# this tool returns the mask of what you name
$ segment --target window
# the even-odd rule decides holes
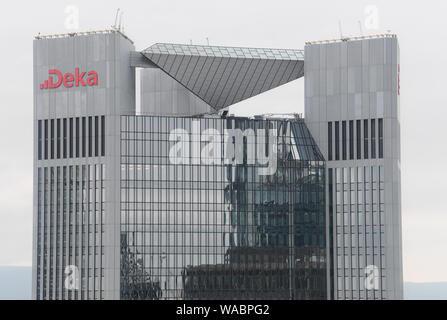
[[[61,123],[60,119],[57,119],[56,122],[56,132],[57,136],[56,147],[56,158],[59,159],[60,159],[61,153],[60,151],[61,147]]]
[[[88,117],[88,157],[92,157],[92,143],[93,139],[92,135],[93,131],[92,124],[92,116]]]
[[[376,124],[375,119],[371,119],[371,157],[372,159],[376,158]]]
[[[63,157],[64,159],[67,158],[67,120],[65,117],[63,120]]]
[[[349,159],[352,160],[354,159],[354,125],[353,120],[350,120],[349,123]]]
[[[99,127],[98,129],[99,121],[98,116],[95,116],[95,148],[95,156],[96,158],[99,154],[99,148],[98,144],[99,138]]]
[[[366,118],[364,121],[364,159],[368,159],[369,155],[368,152],[368,121]]]
[[[340,160],[339,147],[339,143],[340,139],[339,134],[339,121],[336,121],[335,124],[335,160]]]
[[[76,119],[76,131],[75,135],[76,145],[76,157],[80,157],[80,145],[79,147],[80,139],[80,120],[78,116]]]
[[[331,161],[332,159],[332,122],[328,122],[328,160]]]
[[[378,125],[379,147],[379,158],[383,158],[383,119],[378,119]]]
[[[82,126],[81,143],[82,153],[82,157],[85,157],[86,155],[86,117],[82,117]]]
[[[38,160],[41,160],[42,158],[42,120],[38,120],[38,129],[37,127],[38,133]]]
[[[346,125],[346,121],[342,121],[342,159],[345,160],[347,159],[347,138],[346,133],[347,135]]]
[[[356,141],[357,155],[357,159],[361,159],[361,120],[357,120],[356,123]]]
[[[73,132],[74,134],[73,123],[73,118],[70,118],[69,121],[69,157],[72,158],[73,158],[73,153],[74,137]]]
[[[44,123],[44,159],[48,159],[48,120],[45,120]]]
[[[55,139],[54,124],[54,119],[51,119],[50,122],[50,131],[51,135],[50,140],[50,158],[53,159],[54,159],[54,143]]]
[[[105,156],[105,116],[101,116],[101,156]]]

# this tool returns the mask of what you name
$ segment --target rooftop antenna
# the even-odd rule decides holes
[[[115,21],[114,25],[112,27],[113,29],[117,29],[118,17],[120,9],[119,7],[116,12]]]
[[[363,33],[361,21],[359,20],[358,22],[360,31],[360,35],[363,36]]]
[[[209,38],[207,37],[206,36],[207,46],[209,46]]]
[[[339,20],[339,27],[340,39],[343,39],[342,27],[341,20]]]
[[[191,38],[190,41],[190,45],[194,44],[193,43]]]
[[[121,10],[119,18],[119,21],[118,30],[121,31],[122,23],[122,17],[124,12]]]

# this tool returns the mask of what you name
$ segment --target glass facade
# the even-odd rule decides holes
[[[250,59],[304,59],[304,50],[282,49],[258,48],[225,47],[217,46],[187,45],[181,44],[158,43],[142,51],[147,54],[176,54],[196,56],[207,57],[245,58]]]
[[[325,212],[325,162],[302,120],[262,120],[243,118],[213,118],[121,116],[121,254],[120,299],[327,299],[326,227]],[[275,162],[275,170],[260,175],[261,162],[266,165],[263,156]],[[228,136],[226,130],[240,130],[241,136]],[[187,151],[180,154],[171,152],[180,145]],[[172,132],[181,132],[184,139],[179,140]],[[238,154],[242,155],[239,162],[235,161]],[[237,151],[229,156],[229,150]]]

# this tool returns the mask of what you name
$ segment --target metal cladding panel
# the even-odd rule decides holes
[[[233,101],[241,86],[241,85],[246,77],[247,73],[254,72],[249,70],[253,70],[258,61],[253,59],[244,59],[244,63],[240,69],[236,71],[238,71],[236,78],[232,81],[231,86],[226,94],[221,94],[221,98],[223,102],[221,105],[219,100],[219,105],[224,106],[230,105],[233,104]]]
[[[291,61],[282,61],[278,71],[276,73],[271,80],[272,81],[266,81],[261,91],[265,91],[269,89],[267,88],[274,88],[281,84],[281,79],[285,78],[288,74],[288,69],[293,70],[292,63]]]
[[[150,68],[141,70],[141,114],[146,115],[162,115],[179,116],[192,115],[206,113],[210,113],[213,109],[182,85],[160,69],[158,68]]]
[[[214,109],[218,110],[298,78],[303,76],[302,70],[292,71],[296,67],[295,62],[304,62],[304,51],[296,50],[222,47],[167,44],[155,44],[141,52],[151,61]],[[236,69],[236,65],[241,66]]]
[[[252,93],[253,96],[269,90],[273,88],[272,83],[274,79],[278,74],[281,70],[281,66],[284,65],[288,65],[288,61],[276,61],[272,66],[268,73],[262,79],[255,88],[255,89]],[[284,75],[285,70],[283,67],[282,72]]]
[[[253,59],[248,69],[241,79],[241,82],[235,83],[234,92],[234,96],[231,92],[228,96],[229,100],[226,101],[226,104],[231,105],[243,100],[243,97],[246,91],[248,86],[252,84],[253,76],[267,64],[267,61],[258,59]],[[256,77],[254,81],[258,80]],[[234,99],[230,100],[232,96]]]
[[[218,97],[216,101],[216,104],[219,109],[223,107],[230,93],[235,85],[235,83],[240,82],[250,65],[253,60],[247,59],[237,59],[234,67],[232,70],[228,80],[223,87],[222,92],[218,93]]]
[[[219,58],[209,57],[207,57],[204,64],[201,66],[200,70],[196,69],[197,72],[194,73],[195,77],[191,79],[191,81],[192,85],[187,88],[191,88],[191,91],[197,93],[195,94],[199,96],[199,94],[200,90],[205,82],[206,77],[210,72],[212,68],[218,69],[217,68],[217,66],[220,60]],[[215,71],[214,69],[213,72]]]
[[[180,64],[177,72],[175,75],[175,79],[180,79],[179,83],[180,82],[182,82],[182,78],[183,79],[186,72],[191,63],[192,60],[194,60],[192,56],[184,56],[186,57],[182,57],[181,64]]]
[[[399,81],[399,58],[397,37],[393,35],[381,35],[374,37],[362,37],[335,42],[311,43],[305,46],[305,122],[327,162],[327,175],[333,182],[332,189],[326,184],[333,201],[331,206],[327,205],[327,216],[331,217],[334,228],[328,231],[328,247],[334,249],[328,259],[332,261],[333,279],[327,292],[335,299],[402,299],[402,261],[400,156]],[[370,193],[354,193],[345,198],[337,186],[347,182],[367,190],[369,183],[378,185],[369,189]],[[366,275],[370,267],[374,272],[374,278],[381,280],[376,283],[367,283]],[[363,227],[368,237],[352,230]],[[368,222],[353,217],[351,213],[368,218]],[[357,252],[356,264],[352,263],[353,252]],[[348,274],[344,272],[348,267],[354,272]],[[368,250],[379,254],[369,255]],[[374,230],[381,230],[380,234]]]
[[[243,94],[241,100],[244,100],[252,96],[253,96],[253,92],[257,86],[262,86],[263,84],[264,79],[266,78],[268,74],[271,70],[275,63],[275,61],[269,60],[261,62],[265,65],[258,65],[253,75],[251,80],[248,84],[248,85]]]
[[[186,58],[184,61],[184,66],[181,66],[180,69],[184,69],[183,74],[179,72],[179,77],[177,78],[179,82],[185,84],[185,88],[186,87],[188,82],[192,75],[193,71],[198,63],[199,63],[200,57],[193,56],[189,56],[189,60],[186,61]]]
[[[222,78],[223,74],[227,67],[229,63],[229,58],[221,58],[218,60],[220,60],[217,68],[214,73],[211,69],[207,77],[206,84],[207,82],[206,89],[205,91],[203,87],[199,94],[204,96],[206,101],[211,101],[215,91],[221,91],[221,90],[217,88],[224,85],[226,81]]]
[[[164,58],[163,62],[160,64],[164,66],[162,67],[167,70],[168,73],[172,71],[171,70],[174,64],[176,56],[171,56],[165,55]]]
[[[92,282],[101,283],[102,289],[102,297],[106,299],[119,299],[120,250],[119,252],[120,212],[119,158],[120,147],[119,136],[120,130],[119,115],[124,114],[135,114],[135,69],[130,67],[130,54],[136,50],[131,42],[116,31],[107,31],[99,33],[88,33],[55,37],[39,37],[34,42],[34,122],[36,128],[39,121],[57,124],[83,118],[90,128],[97,128],[94,117],[104,117],[105,124],[104,141],[105,150],[103,156],[96,155],[57,157],[40,160],[34,152],[34,171],[43,170],[72,169],[83,170],[97,166],[103,166],[106,177],[103,182],[104,189],[103,198],[104,219],[98,225],[104,235],[100,243],[96,243],[97,247],[103,248],[104,260],[90,254],[82,255],[80,233],[76,233],[77,241],[71,243],[71,251],[68,245],[60,245],[60,256],[71,254],[77,260],[72,262],[78,267],[82,274],[88,274],[89,267],[86,262],[103,261],[101,268],[104,272],[104,278],[96,277],[95,281],[88,277],[83,279],[82,296],[79,292],[78,299],[92,299]],[[38,292],[37,273],[38,253],[33,251],[33,298],[45,299],[52,298],[69,298],[67,290],[63,290],[65,264],[56,263],[56,270],[62,270],[60,277],[47,275],[45,291],[41,284]],[[76,79],[76,69],[79,69],[79,78],[85,72],[83,79],[86,85],[80,81],[78,87],[75,80],[70,83],[70,76],[56,88],[44,88],[49,79],[49,71],[53,69],[59,70],[62,76],[70,74]],[[87,81],[89,71],[95,71],[98,76],[98,83],[89,85]],[[33,250],[37,252],[39,238],[34,227]],[[86,149],[96,143],[88,136],[85,140]],[[62,147],[53,133],[54,150]],[[46,226],[48,233],[61,227],[60,225]],[[54,237],[46,242],[49,248],[54,248],[55,242]],[[34,223],[38,223],[37,206],[34,205]],[[67,139],[73,142],[76,136],[68,131]],[[34,144],[36,150],[38,130],[34,130]],[[80,223],[88,235],[88,223]],[[79,207],[88,207],[86,203],[78,200]],[[39,187],[35,174],[34,191]],[[89,237],[87,245],[93,246]],[[33,201],[37,204],[37,194]],[[42,232],[44,224],[40,221]],[[60,203],[61,211],[65,207]],[[44,270],[41,268],[40,279]],[[89,290],[84,286],[89,283]],[[84,124],[78,121],[83,129]],[[70,240],[76,235],[71,234]],[[67,236],[70,231],[67,226]],[[56,289],[56,279],[59,283]]]
[[[207,97],[206,94],[209,89],[211,82],[217,74],[219,68],[223,61],[223,58],[213,58],[211,64],[207,69],[205,65],[205,67],[203,71],[207,71],[200,74],[205,76],[201,77],[203,81],[198,82],[199,85],[196,90],[198,96],[203,97],[204,100],[207,101]]]
[[[209,63],[209,58],[207,57],[199,57],[194,65],[191,64],[191,69],[187,70],[185,74],[185,80],[187,81],[182,81],[188,89],[192,90],[203,68],[206,63]]]
[[[210,100],[211,105],[216,105],[218,109],[219,107],[218,102],[221,95],[231,78],[234,73],[233,72],[235,68],[238,64],[238,61],[242,63],[240,60],[234,59],[229,58],[227,63],[225,64],[225,68],[220,79],[214,81],[211,91],[212,93]]]
[[[179,73],[179,71],[182,61],[185,57],[181,56],[176,56],[175,55],[174,60],[169,70],[169,74],[172,74],[172,76],[177,77],[178,77]]]

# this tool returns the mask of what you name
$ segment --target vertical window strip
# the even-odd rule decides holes
[[[101,156],[105,156],[105,124],[105,116],[101,116]]]
[[[374,159],[376,158],[376,123],[375,119],[371,119],[371,158]]]
[[[332,128],[332,122],[328,122],[328,160],[331,161],[332,161]]]
[[[368,159],[369,157],[368,148],[368,121],[366,118],[364,121],[364,155],[364,159]]]
[[[65,117],[63,120],[63,158],[66,159],[67,157],[67,120]]]
[[[333,168],[328,168],[329,182],[329,222],[328,220],[329,226],[329,245],[330,253],[329,258],[331,262],[329,266],[333,265],[330,269],[330,298],[333,299],[334,291],[334,269],[336,268],[334,258],[335,260],[334,254],[334,250],[333,229],[334,221],[333,208],[334,196],[333,198],[334,193],[333,186]]]
[[[357,155],[357,159],[361,159],[361,124],[361,120],[356,120],[356,141]]]
[[[74,133],[73,122],[73,118],[70,118],[69,121],[69,157],[72,158],[73,158],[73,154],[74,140]]]
[[[37,275],[37,281],[36,294],[37,300],[40,300],[40,295],[41,279],[40,275],[41,267],[41,259],[42,255],[41,251],[42,237],[41,227],[42,223],[41,221],[42,215],[41,203],[42,205],[42,169],[38,167],[37,180],[37,255],[36,259],[37,269],[36,271]]]
[[[46,291],[47,285],[46,287],[47,271],[47,230],[46,232],[47,226],[48,200],[48,168],[44,167],[44,173],[43,204],[43,221],[42,225],[43,239],[43,244],[42,263],[43,267],[42,268],[42,298],[46,300]]]
[[[354,124],[353,120],[350,120],[349,123],[349,159],[352,160],[354,159]]]
[[[61,122],[60,120],[62,119],[57,119],[56,122],[56,134],[57,138],[56,143],[56,158],[59,159],[60,159],[61,153]]]
[[[346,121],[342,121],[342,159],[345,160],[347,159],[347,134]]]
[[[99,145],[98,147],[99,139],[99,121],[98,116],[95,116],[95,135],[94,133],[95,140],[94,138],[95,144],[95,157],[98,157],[99,155]]]
[[[47,160],[48,158],[48,120],[45,120],[44,123],[44,159]]]
[[[54,144],[55,140],[54,123],[54,119],[51,119],[50,122],[50,135],[51,133],[50,142],[50,159],[54,159]]]
[[[76,131],[75,135],[76,153],[76,158],[79,158],[80,156],[80,145],[79,147],[80,139],[80,119],[78,116],[76,119]]]
[[[81,143],[82,157],[86,157],[86,122],[86,117],[82,117],[82,124]]]
[[[383,119],[378,119],[378,133],[379,139],[378,143],[379,147],[379,158],[383,158]]]
[[[340,143],[339,126],[339,121],[336,121],[335,124],[335,160],[340,160]]]
[[[42,158],[42,120],[38,120],[37,133],[38,138],[37,139],[37,146],[38,152],[37,156],[38,160],[41,160]]]
[[[88,157],[92,157],[93,145],[92,147],[93,135],[93,127],[92,118],[90,115],[88,118]]]

